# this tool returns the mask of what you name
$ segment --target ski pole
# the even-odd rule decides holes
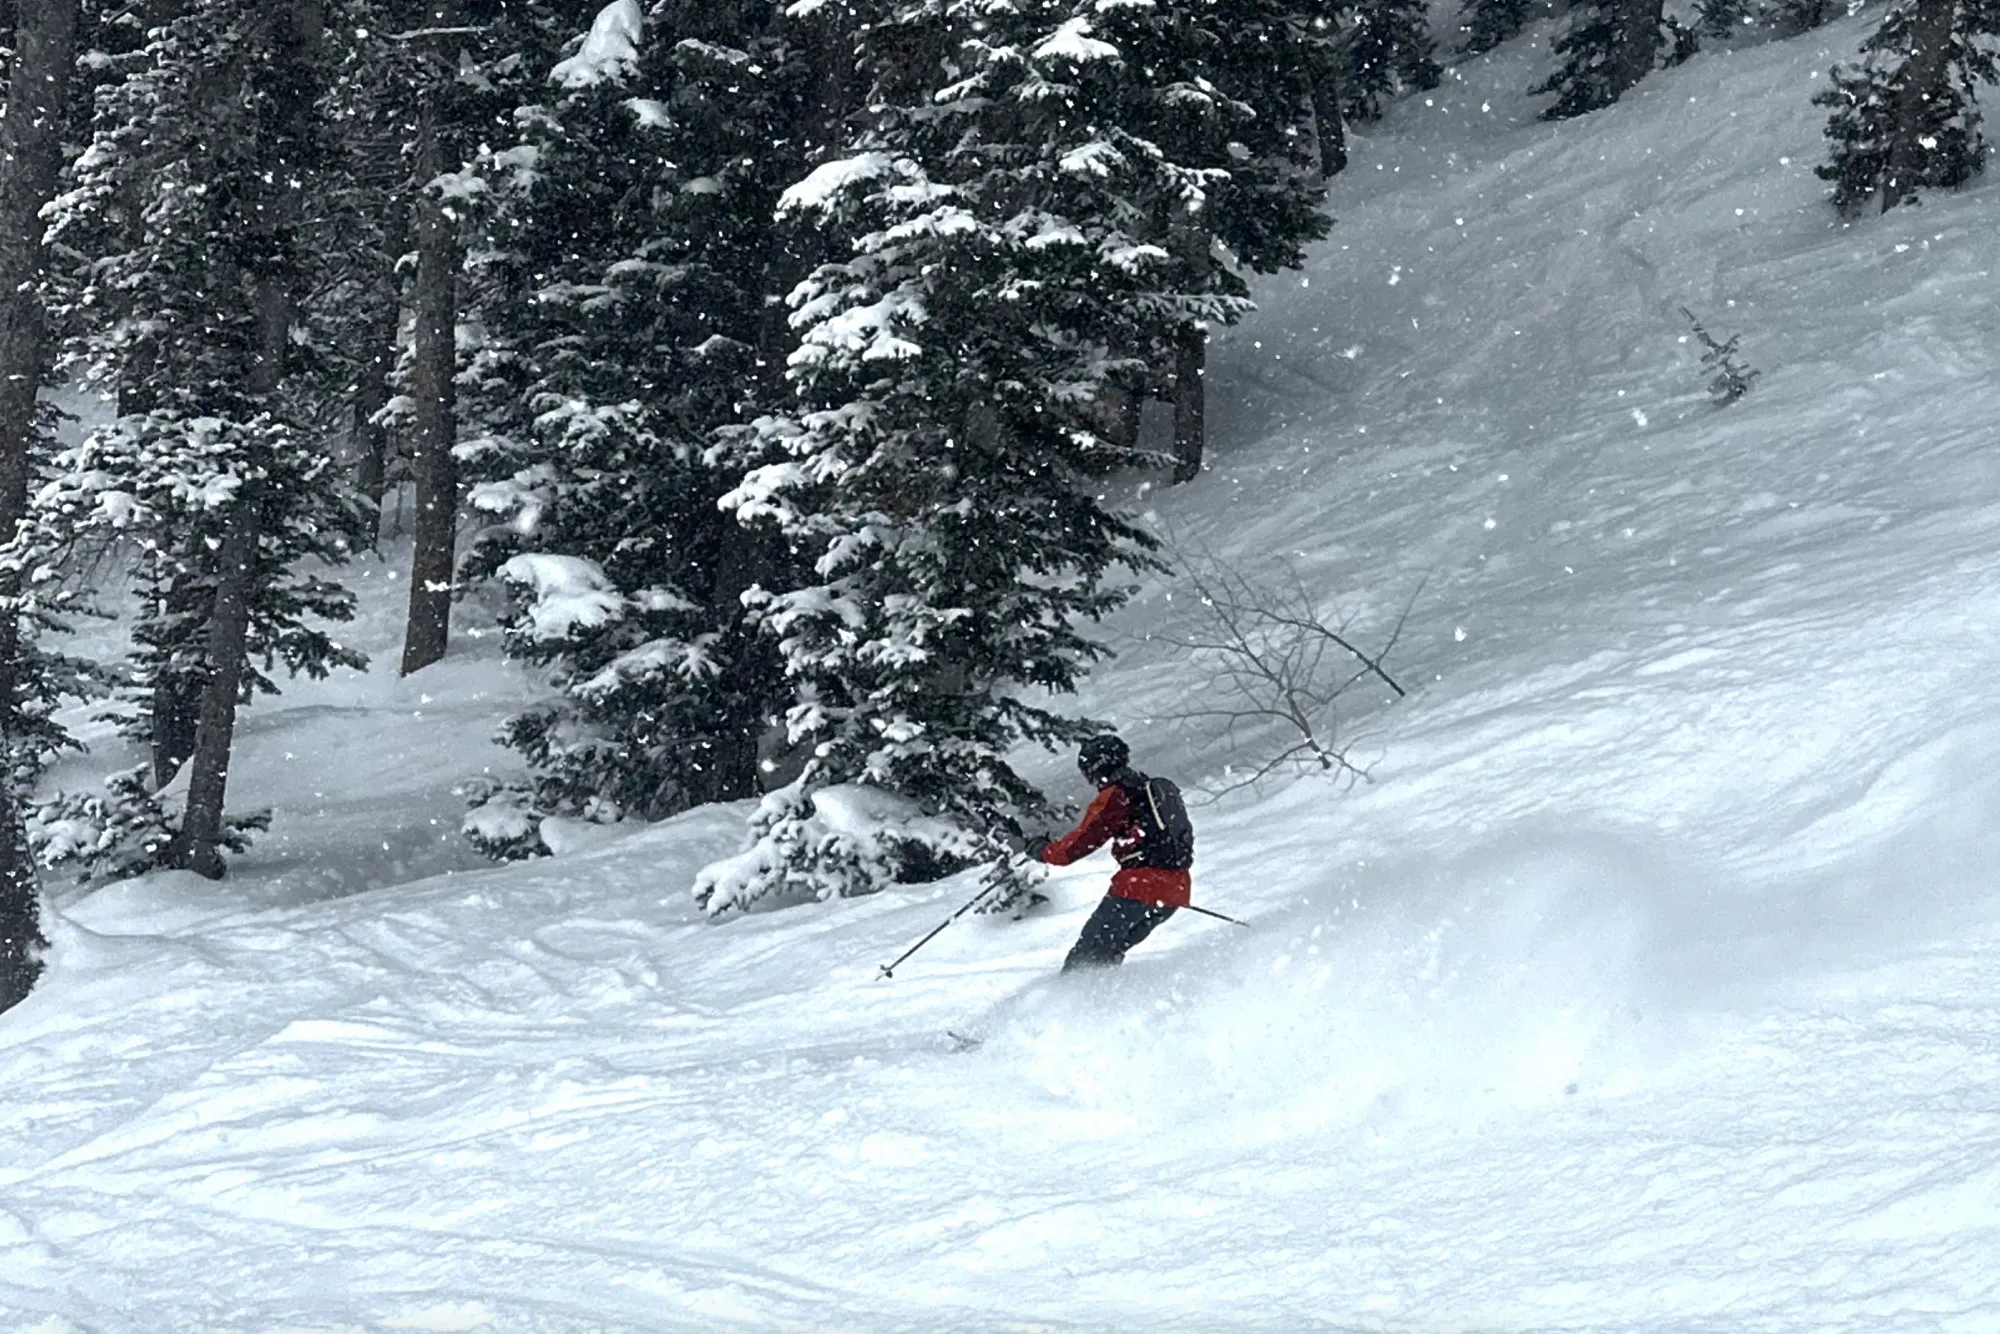
[[[1183,905],[1189,910],[1226,922],[1243,927],[1248,928],[1250,924],[1226,915],[1191,904]]]
[[[931,930],[891,963],[880,967],[878,979],[893,979],[894,970],[939,934],[954,921],[986,897],[994,887],[990,885],[982,888],[978,894]]]
[[[894,970],[962,915],[984,899],[1002,883],[997,876],[994,880],[982,887],[978,894],[930,931],[890,964],[881,966],[877,980],[893,979]]]

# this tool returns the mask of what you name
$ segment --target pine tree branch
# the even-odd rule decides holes
[[[482,26],[472,25],[420,28],[396,34],[385,35],[384,40],[396,42],[412,42],[435,37],[483,35],[487,30]]]

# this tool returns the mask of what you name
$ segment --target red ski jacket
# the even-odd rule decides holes
[[[1069,865],[1110,842],[1120,869],[1114,874],[1109,891],[1112,896],[1182,908],[1191,900],[1191,874],[1186,870],[1144,865],[1143,830],[1131,812],[1129,799],[1124,789],[1114,784],[1103,788],[1087,809],[1078,828],[1044,846],[1039,859],[1050,865]]]

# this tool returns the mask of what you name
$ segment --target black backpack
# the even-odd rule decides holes
[[[1124,785],[1134,820],[1141,830],[1141,865],[1183,871],[1191,866],[1194,854],[1194,831],[1180,790],[1172,781],[1159,777],[1142,777],[1139,782]]]

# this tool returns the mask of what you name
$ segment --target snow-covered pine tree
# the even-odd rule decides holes
[[[1698,39],[1705,41],[1724,41],[1744,34],[1755,21],[1757,7],[1753,0],[1696,0],[1693,30]]]
[[[1820,27],[1849,12],[1849,7],[1845,0],[1771,0],[1757,17],[1770,28],[1775,36],[1782,38],[1796,36]]]
[[[118,418],[61,456],[34,509],[35,539],[53,547],[100,539],[125,555],[143,600],[133,639],[138,722],[159,744],[153,777],[187,763],[186,803],[157,859],[215,877],[224,870],[219,850],[236,839],[222,811],[237,708],[246,697],[276,688],[271,670],[317,673],[361,659],[315,622],[349,617],[352,598],[302,565],[345,559],[363,512],[339,477],[320,424],[335,393],[304,300],[321,266],[306,207],[332,150],[316,102],[336,61],[328,44],[355,31],[316,0],[276,7],[240,0],[219,1],[163,16],[99,100],[100,122],[56,214],[56,238],[76,260],[65,314],[76,334],[73,362],[88,384],[116,397]],[[158,798],[156,782],[123,788]]]
[[[1148,285],[1170,290],[1171,255],[1083,200],[1133,169],[1136,145],[1106,136],[1077,82],[1118,55],[1080,18],[1050,24],[1056,5],[882,5],[856,33],[877,114],[844,158],[821,166],[785,196],[785,210],[851,242],[852,257],[822,266],[792,297],[803,343],[792,364],[805,409],[762,424],[786,458],[752,471],[730,501],[745,522],[770,525],[813,559],[805,586],[754,588],[750,597],[779,643],[797,696],[787,726],[814,755],[798,782],[766,799],[747,852],[702,873],[695,894],[711,913],[744,907],[773,894],[843,896],[879,890],[914,843],[921,859],[949,864],[998,854],[997,833],[1042,810],[1044,800],[1004,759],[1016,742],[1076,737],[1082,729],[1020,694],[1023,687],[1065,691],[1102,651],[1074,628],[1122,600],[1109,578],[1119,563],[1144,563],[1150,540],[1096,503],[1080,483],[1112,449],[1083,411],[1125,366],[1113,349],[1136,346],[1121,308]]]
[[[40,217],[56,191],[70,109],[69,89],[79,25],[78,0],[21,0],[5,15],[4,104],[0,104],[0,547],[14,542],[26,513],[30,475],[46,452],[45,421],[38,399],[51,361],[43,287],[46,263]],[[41,971],[40,889],[23,813],[23,762],[32,773],[35,757],[63,738],[49,718],[51,676],[22,635],[24,571],[17,562],[0,559],[0,1011],[26,997]]]
[[[1293,39],[1273,52],[1245,37],[1248,20],[1268,15],[1274,32],[1297,34],[1297,7],[1102,6],[1077,0],[881,4],[854,26],[873,115],[846,152],[786,193],[783,208],[851,244],[852,254],[820,267],[792,296],[802,344],[791,363],[802,406],[760,426],[784,458],[753,470],[729,500],[745,523],[771,525],[813,562],[802,587],[758,586],[749,598],[780,645],[796,697],[786,724],[813,756],[800,780],[765,799],[747,852],[703,871],[695,894],[713,914],[775,895],[846,896],[997,853],[1004,835],[1045,812],[1045,800],[1005,759],[1022,742],[1069,743],[1092,729],[1040,701],[1068,691],[1104,650],[1079,628],[1123,602],[1116,572],[1153,564],[1151,537],[1097,502],[1090,477],[1132,456],[1106,435],[1089,410],[1108,385],[1142,381],[1157,350],[1245,309],[1240,277],[1215,251],[1236,242],[1240,262],[1295,262],[1302,239],[1323,230],[1310,164],[1308,71]],[[1250,64],[1255,50],[1264,91],[1283,73],[1270,117],[1222,85]]]
[[[1296,110],[1275,117],[1290,140],[1302,138],[1308,147],[1310,177],[1321,185],[1344,169],[1347,163],[1345,118],[1340,109],[1346,35],[1340,24],[1338,7],[1320,0],[1294,6],[1286,27],[1283,48],[1292,67],[1274,82],[1278,97],[1262,99],[1271,103],[1301,101],[1305,112],[1302,118]]]
[[[510,163],[524,168],[519,188],[501,188],[493,246],[482,259],[477,315],[490,345],[475,375],[482,430],[468,448],[475,506],[493,518],[468,562],[468,575],[499,574],[517,594],[505,625],[508,653],[546,668],[555,695],[509,720],[502,734],[533,766],[531,792],[493,791],[467,821],[473,840],[499,856],[537,852],[544,815],[657,819],[703,802],[757,794],[759,741],[788,698],[773,642],[748,624],[741,594],[755,582],[776,579],[790,561],[782,544],[749,532],[717,506],[759,446],[744,425],[788,400],[784,363],[793,341],[777,299],[804,276],[805,240],[775,219],[779,191],[803,172],[810,91],[800,40],[774,0],[666,0],[647,15],[627,0],[605,7],[582,46],[556,67],[552,101],[525,114],[530,140],[492,164],[497,181]]]
[[[1458,17],[1459,52],[1463,57],[1482,54],[1521,34],[1532,19],[1547,7],[1546,0],[1468,0]]]
[[[446,638],[458,507],[454,451],[459,338],[468,328],[456,318],[460,242],[484,210],[483,179],[464,170],[473,145],[519,137],[513,118],[527,70],[545,71],[557,48],[595,8],[577,0],[342,0],[358,32],[340,48],[344,63],[326,104],[343,146],[337,174],[315,202],[328,230],[331,290],[323,301],[330,348],[349,384],[348,455],[358,489],[380,510],[393,482],[415,484],[416,527],[411,606],[422,632],[406,638],[406,673],[433,659]]]
[[[1540,113],[1545,120],[1571,118],[1612,104],[1663,61],[1683,58],[1693,50],[1686,40],[1688,31],[1665,17],[1662,0],[1580,0],[1552,49],[1562,62],[1550,77],[1530,90],[1531,94],[1556,94],[1556,101]]]
[[[1111,440],[1124,448],[1136,443],[1139,400],[1150,395],[1173,403],[1172,481],[1187,482],[1200,475],[1205,439],[1205,373],[1208,326],[1233,321],[1245,307],[1241,270],[1272,271],[1299,263],[1302,242],[1322,236],[1330,222],[1320,207],[1326,181],[1346,166],[1344,115],[1350,45],[1356,30],[1351,7],[1331,0],[1245,0],[1229,7],[1121,6],[1090,15],[1096,31],[1125,55],[1114,67],[1121,100],[1100,110],[1104,121],[1153,146],[1165,169],[1122,183],[1136,190],[1119,201],[1141,235],[1165,247],[1177,260],[1173,300],[1144,302],[1132,315],[1146,336],[1132,361],[1150,368],[1131,383],[1120,383],[1102,405]]]
[[[1981,170],[1987,153],[1975,96],[1976,85],[2000,80],[1990,40],[2000,34],[2000,6],[1985,0],[1908,0],[1892,9],[1862,46],[1861,64],[1836,64],[1831,73],[1832,87],[1815,95],[1814,103],[1833,110],[1824,134],[1831,143],[1830,159],[1815,171],[1832,184],[1831,199],[1843,213],[1881,212],[1913,200],[1920,189],[1961,185]]]
[[[1349,120],[1368,121],[1379,119],[1387,99],[1409,91],[1436,88],[1443,71],[1435,59],[1436,41],[1429,28],[1429,7],[1425,0],[1359,0],[1342,16],[1346,35],[1342,111]]]
[[[414,136],[408,106],[419,58],[402,37],[407,0],[344,0],[344,12],[366,36],[341,45],[342,64],[324,98],[325,114],[338,125],[341,151],[329,164],[315,203],[321,221],[327,292],[322,305],[328,355],[347,389],[345,463],[358,491],[379,513],[387,488],[394,444],[387,409],[403,334],[401,261],[410,241],[408,147]]]
[[[1241,270],[1268,272],[1301,263],[1303,244],[1324,234],[1330,223],[1321,207],[1326,179],[1345,166],[1343,119],[1347,41],[1354,34],[1316,0],[1244,0],[1226,9],[1137,6],[1112,8],[1087,19],[1122,58],[1104,67],[1102,120],[1158,153],[1158,167],[1116,183],[1109,195],[1126,216],[1146,219],[1136,233],[1165,247],[1175,259],[1170,298],[1144,300],[1131,314],[1144,335],[1138,350],[1147,364],[1170,369],[1162,387],[1175,404],[1174,481],[1198,477],[1204,450],[1206,344],[1210,324],[1234,322],[1249,305]]]

